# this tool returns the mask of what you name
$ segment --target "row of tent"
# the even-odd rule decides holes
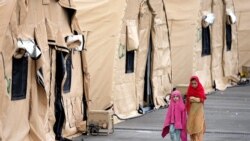
[[[79,18],[79,23],[86,32],[92,33],[93,37],[88,40],[86,47],[94,46],[87,51],[92,52],[93,56],[87,57],[89,63],[88,67],[91,74],[90,89],[90,93],[89,97],[90,101],[96,101],[88,104],[90,109],[106,109],[113,105],[115,113],[125,118],[137,115],[139,110],[143,107],[158,108],[165,105],[165,96],[170,92],[172,88],[181,84],[187,85],[191,75],[198,75],[200,78],[208,93],[214,91],[215,89],[224,90],[228,87],[236,84],[239,79],[238,73],[243,65],[249,65],[249,56],[242,53],[247,53],[247,48],[249,43],[248,39],[249,33],[247,28],[239,30],[243,27],[248,25],[247,14],[250,9],[248,5],[247,1],[236,2],[231,0],[219,1],[212,0],[206,1],[195,1],[147,0],[127,0],[124,8],[124,3],[118,2],[116,6],[109,1],[97,3],[88,9],[84,9],[89,6],[80,2],[77,4],[79,12],[79,17],[86,17],[84,18]],[[212,14],[216,19],[208,26],[202,24],[203,19]],[[107,39],[113,37],[121,33],[119,41]],[[105,42],[106,46],[100,49],[100,42]],[[209,43],[204,45],[203,39],[210,39]],[[111,32],[118,26],[122,26],[115,33]],[[92,17],[93,14],[100,15],[96,17]],[[96,66],[90,64],[100,64]]]
[[[208,94],[216,89],[224,90],[228,87],[236,84],[239,80],[238,73],[241,72],[241,67],[250,65],[250,40],[250,2],[246,0],[203,0],[199,1],[189,0],[84,0],[0,0],[0,122],[0,141],[45,141],[64,140],[83,132],[88,118],[88,111],[113,109],[115,114],[124,119],[135,116],[147,109],[158,108],[167,104],[165,98],[175,86],[188,84],[191,75],[198,75]]]

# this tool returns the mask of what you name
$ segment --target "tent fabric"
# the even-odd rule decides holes
[[[182,2],[178,1],[165,0],[166,14],[168,18],[168,21],[170,33],[170,41],[172,61],[172,68],[173,86],[176,86],[180,84],[189,84],[189,77],[193,75],[198,75],[207,92],[211,92],[212,91],[211,73],[210,69],[211,61],[211,55],[206,56],[202,56],[202,29],[201,25],[204,13],[212,13],[211,10],[212,1],[204,1],[200,2],[190,1],[185,1],[189,4],[192,4],[192,10]],[[178,14],[174,9],[180,9],[184,14]]]
[[[5,33],[7,30],[9,26],[11,16],[16,5],[16,0],[5,0],[1,2],[0,5],[0,14],[3,19],[4,19],[6,20],[1,20],[0,23],[0,43],[2,43],[2,41],[4,38]],[[0,51],[1,52],[3,48],[1,46]],[[9,12],[6,12],[7,11]]]
[[[171,60],[170,51],[167,22],[166,15],[164,11],[164,4],[162,0],[149,0],[149,4],[152,14],[152,27],[151,31],[152,39],[152,63],[151,61],[152,71],[151,78],[153,93],[154,107],[158,108],[167,104],[165,102],[164,100],[165,96],[171,92]]]
[[[1,107],[1,120],[0,118],[1,126],[1,139],[6,141],[11,140],[23,140],[27,141],[32,140],[55,140],[53,130],[53,126],[55,121],[54,112],[54,93],[51,93],[54,88],[51,84],[54,83],[55,79],[51,80],[54,69],[51,68],[51,64],[55,63],[52,59],[51,53],[56,49],[62,50],[67,53],[72,49],[68,49],[64,38],[80,31],[74,16],[75,12],[73,2],[61,0],[59,1],[50,0],[45,3],[41,3],[36,1],[13,1],[15,6],[15,10],[9,12],[11,20],[9,23],[5,23],[8,27],[1,46],[5,46],[2,52],[3,56],[1,64],[5,64],[5,73],[6,82],[7,86],[5,85],[1,94],[3,101]],[[29,40],[34,41],[41,50],[42,54],[36,61],[28,57],[27,84],[25,97],[12,98],[15,87],[12,87],[12,91],[10,91],[11,85],[15,86],[13,81],[11,82],[14,76],[13,74],[17,68],[12,67],[12,63],[15,63],[14,57],[21,61],[20,57],[26,57],[22,50],[17,50],[17,40]],[[49,44],[48,40],[54,42],[54,48],[49,48]],[[77,105],[79,110],[83,105]],[[13,136],[13,131],[19,133]],[[51,9],[53,9],[54,13],[50,13]],[[77,86],[83,89],[83,85]],[[81,97],[79,101],[83,101]],[[8,83],[6,80],[11,80]],[[19,117],[18,120],[14,117]],[[26,75],[22,74],[24,78]],[[13,62],[11,63],[5,63],[7,62]]]
[[[235,11],[237,16],[237,20],[238,22],[236,24],[237,35],[238,43],[237,41],[238,50],[239,70],[242,71],[242,66],[250,66],[250,61],[249,54],[250,56],[250,51],[249,47],[250,43],[248,39],[248,37],[250,34],[250,26],[249,28],[250,20],[250,9],[248,5],[250,4],[250,1],[246,0],[241,0],[243,1],[233,1],[234,7],[235,5]]]
[[[137,50],[139,46],[138,28],[138,25],[136,20],[127,20],[126,23],[127,21],[126,25],[127,25],[126,29],[126,33],[127,37],[126,36],[127,46],[127,51],[130,51]]]
[[[239,44],[235,36],[235,26],[232,24],[232,50],[229,52],[225,50],[225,12],[224,8],[233,9],[232,1],[211,1],[213,0],[199,2],[195,1],[165,0],[162,7],[162,1],[149,1],[141,0],[124,2],[118,6],[120,14],[125,14],[124,19],[123,15],[119,17],[111,18],[113,20],[117,18],[112,27],[112,31],[116,30],[116,37],[121,40],[112,42],[116,47],[111,49],[111,42],[104,42],[104,37],[108,37],[106,33],[110,33],[109,16],[115,17],[108,11],[102,12],[111,6],[110,1],[108,1],[94,2],[87,1],[82,5],[77,5],[82,11],[78,15],[80,21],[82,30],[89,33],[87,44],[87,59],[89,63],[91,77],[91,87],[88,102],[90,109],[104,109],[114,104],[115,112],[120,115],[130,116],[138,110],[138,105],[143,105],[143,91],[145,71],[146,53],[148,49],[149,38],[149,34],[152,34],[153,46],[157,48],[153,53],[154,61],[159,64],[153,63],[153,73],[152,78],[154,94],[154,102],[156,107],[164,105],[163,98],[167,92],[159,92],[164,89],[167,91],[171,89],[171,85],[183,84],[187,84],[191,75],[198,75],[207,92],[213,91],[212,87],[215,80],[216,88],[222,90],[226,88],[231,78],[237,71],[234,66],[237,62],[230,63],[227,58],[236,58],[237,53],[235,44]],[[217,19],[209,28],[211,35],[211,55],[206,56],[202,56],[201,23],[204,17],[204,13],[214,13]],[[134,64],[134,73],[125,73],[126,69],[126,56],[127,50],[131,50],[135,53]],[[158,63],[161,57],[157,54],[165,53],[169,49],[169,55],[163,59],[164,64]],[[101,67],[92,66],[91,64],[97,64],[103,60],[107,60],[108,64]],[[132,29],[131,33],[132,49],[127,48],[131,45],[128,41],[128,29]],[[158,45],[162,47],[160,44],[170,44],[170,48],[164,46],[165,52],[158,48]],[[144,20],[141,16],[142,11],[148,13]],[[166,43],[169,40],[157,41],[161,38],[170,39],[170,43]],[[106,72],[110,72],[111,67],[114,67],[113,74]],[[137,36],[139,39],[139,47],[137,50]],[[117,24],[123,17],[123,23]],[[247,29],[247,25],[238,26]],[[98,56],[97,52],[102,52],[102,56]],[[244,19],[244,14],[238,12],[238,16],[242,14]],[[104,49],[100,51],[100,46]],[[110,52],[109,56],[105,52]],[[108,61],[113,59],[113,63]],[[108,83],[103,84],[103,80]],[[161,87],[161,83],[166,85]],[[124,105],[129,105],[125,109]],[[91,14],[98,15],[93,17]],[[124,8],[127,3],[127,9]],[[135,34],[138,29],[138,35]],[[149,13],[147,7],[147,6],[149,6]],[[121,32],[121,38],[119,33],[117,32]],[[96,20],[100,22],[93,22]],[[168,31],[170,36],[168,38]]]
[[[56,46],[51,44],[50,43],[50,48],[54,49],[58,51],[67,53],[66,58],[64,58],[64,62],[66,62],[68,57],[72,57],[71,61],[72,65],[63,64],[66,65],[65,71],[65,75],[63,75],[62,86],[66,84],[67,78],[70,74],[67,70],[72,70],[71,82],[72,84],[70,90],[66,91],[60,87],[61,91],[62,99],[58,99],[62,102],[65,113],[64,123],[61,128],[63,128],[62,132],[62,136],[65,137],[75,134],[79,132],[77,124],[83,122],[83,115],[84,117],[83,106],[83,96],[88,94],[88,79],[88,75],[85,64],[82,62],[86,62],[85,57],[84,51],[80,51],[76,50],[76,46],[70,46],[66,42],[64,38],[74,34],[74,32],[82,33],[79,26],[78,27],[77,21],[75,15],[76,9],[73,1],[63,1],[63,0],[56,3],[51,1],[47,7],[48,9],[52,8],[62,14],[59,18],[53,18],[53,15],[49,14],[50,13],[45,13],[47,30],[51,32],[47,32],[48,36],[48,40],[55,41]],[[50,105],[51,109],[50,111],[55,111],[54,103],[56,101],[52,101],[53,103]],[[57,48],[60,46],[68,47],[68,51]],[[55,57],[52,62],[55,66],[56,62]],[[51,95],[51,99],[57,100],[57,98]],[[62,26],[58,28],[55,28],[57,24]],[[52,116],[51,122],[52,126],[54,118]],[[56,85],[55,84],[50,88],[54,89]],[[55,51],[51,50],[54,54],[51,56],[55,55]],[[54,71],[57,71],[57,67],[56,69],[54,65]],[[55,79],[55,73],[52,77]],[[59,120],[56,116],[56,121]],[[54,91],[54,94],[58,92]],[[69,47],[74,47],[70,49]],[[70,21],[67,20],[70,19]]]
[[[121,44],[119,47],[118,52],[129,46],[129,42],[127,42],[126,37],[125,27],[132,26],[127,24],[127,21],[136,21],[138,29],[137,33],[139,36],[139,47],[136,51],[135,69],[136,71],[135,73],[129,74],[124,73],[125,56],[121,55],[117,61],[117,68],[120,69],[119,73],[115,72],[115,76],[119,76],[117,81],[115,85],[115,94],[117,93],[122,94],[114,97],[118,99],[118,103],[114,102],[115,110],[116,113],[126,117],[134,113],[138,110],[139,106],[144,106],[144,87],[145,83],[144,81],[146,64],[149,45],[150,35],[151,34],[154,48],[152,54],[154,62],[151,62],[152,68],[151,80],[153,87],[153,98],[154,104],[156,108],[166,105],[164,100],[165,96],[169,93],[171,89],[170,78],[171,77],[170,70],[170,51],[168,43],[167,28],[165,15],[162,1],[149,1],[149,4],[146,0],[140,1],[128,1],[127,6],[123,27],[121,38]],[[121,76],[124,77],[123,82],[119,81]],[[121,105],[128,105],[129,102],[130,104],[126,108]],[[155,22],[151,25],[151,20]],[[158,10],[158,6],[162,8]],[[150,15],[153,13],[154,17]],[[119,104],[118,106],[115,104]]]
[[[186,20],[178,21],[169,19],[168,22],[170,29],[170,39],[172,66],[172,82],[174,87],[178,84],[188,84],[190,75],[192,75],[193,71],[193,58],[192,54],[194,49],[193,48],[195,41],[195,36],[190,36],[191,35],[196,35],[194,23],[193,21]],[[190,39],[186,40],[185,40],[188,35]]]
[[[249,12],[250,8],[249,7],[250,1],[246,0],[243,0],[239,1],[233,1],[234,8],[236,12],[244,12],[242,13],[246,12]],[[242,24],[246,25],[243,23],[242,23]]]
[[[28,15],[27,17],[31,17],[30,19],[26,19],[27,23],[38,22],[38,26],[36,27],[35,28],[35,37],[39,37],[37,40],[39,44],[39,41],[43,36],[48,37],[41,41],[40,40],[43,54],[48,56],[49,52],[51,51],[48,47],[52,47],[52,49],[61,50],[61,46],[67,48],[66,42],[65,42],[64,38],[68,36],[73,34],[72,31],[78,31],[80,30],[76,28],[72,28],[75,23],[74,18],[74,13],[75,11],[73,3],[70,3],[70,1],[64,1],[62,0],[57,2],[55,1],[51,1],[47,4],[42,5],[42,6],[37,3],[29,3],[30,7],[30,10],[35,7],[40,7],[42,8],[37,11],[44,11],[41,16],[45,19],[37,19],[37,21],[32,20],[33,15]],[[21,27],[21,31],[22,30],[24,35],[30,35],[32,39],[32,28],[33,30],[32,24],[28,24],[24,27]],[[45,80],[50,81],[49,79],[54,76],[46,76],[46,74],[50,74],[49,71],[50,69],[45,67],[51,65],[49,64],[45,64],[50,62],[47,61],[42,67],[43,69],[47,69],[48,70],[44,72],[45,78],[44,76]],[[48,102],[44,104],[47,108],[48,103],[50,108],[52,109],[46,111],[54,112],[50,114],[54,114],[55,109],[53,105],[55,101],[50,101],[50,105]],[[77,94],[81,96],[77,99],[82,101],[81,97],[83,95],[82,91],[79,91],[79,90],[83,89],[83,85],[78,85],[79,89]],[[47,42],[49,41],[47,40],[54,41],[56,45],[57,46],[50,46],[41,43]],[[45,120],[50,120],[52,125],[48,125],[47,127],[51,127],[46,131],[51,131],[54,124],[53,122],[54,118],[50,117],[53,119],[47,119]],[[54,15],[48,12],[52,8],[56,11],[57,15]],[[71,119],[65,118],[66,123],[71,121],[75,119]],[[64,110],[67,111],[69,107],[63,106]],[[70,48],[63,51],[69,53]],[[43,21],[42,25],[40,27],[39,22]],[[64,127],[65,132],[68,132],[67,131],[67,127]],[[83,106],[79,105],[78,105],[78,109],[79,109]],[[65,133],[61,136],[67,136],[67,134]],[[69,16],[72,21],[68,21]],[[45,83],[46,86],[47,84],[47,89],[49,83]],[[72,14],[73,15],[67,14],[67,13],[67,12]],[[54,90],[54,87],[49,88]],[[65,76],[63,76],[63,81],[65,78]],[[29,14],[32,14],[32,12],[29,12]],[[44,90],[47,92],[50,90]],[[50,95],[51,96],[56,93],[54,93]],[[59,120],[56,117],[56,121]],[[44,122],[48,123],[50,122],[46,121]],[[33,12],[34,15],[36,13],[34,12]],[[52,62],[52,64],[54,63],[56,62]],[[79,53],[78,56],[80,57]],[[31,26],[26,26],[29,25]],[[68,94],[71,95],[73,94]],[[68,98],[63,98],[66,99]],[[50,113],[45,113],[48,114]],[[47,116],[46,114],[45,117]],[[76,130],[75,133],[77,132]]]
[[[191,1],[182,1],[164,0],[165,10],[167,17],[170,39],[172,70],[172,82],[173,86],[175,86],[179,84],[188,84],[189,80],[189,78],[193,73],[193,62],[194,64],[193,57],[194,47],[196,40],[197,33],[198,33],[196,28],[197,14],[199,6],[199,2]],[[184,14],[181,14],[178,13],[176,9],[180,9],[178,11],[182,11],[180,12]],[[191,6],[186,6],[186,5],[190,5]]]
[[[227,19],[229,15],[228,16],[225,10],[224,12],[224,42],[223,61],[223,66],[224,76],[228,79],[229,83],[228,85],[231,85],[230,81],[234,81],[236,79],[237,81],[239,71],[238,68],[238,48],[237,41],[238,43],[237,37],[236,24],[228,23],[225,19]],[[233,0],[225,0],[225,9],[228,10],[230,9],[236,15],[234,8]],[[230,49],[230,51],[228,47],[228,42],[231,42],[229,43]],[[237,20],[236,22],[238,22]],[[229,38],[231,39],[228,39]]]
[[[113,88],[114,100],[114,112],[120,116],[121,117],[127,117],[132,116],[137,113],[138,106],[137,103],[136,94],[135,71],[137,67],[136,65],[137,61],[136,59],[137,57],[137,53],[138,52],[134,51],[134,69],[132,73],[126,73],[127,55],[128,51],[127,51],[130,45],[128,40],[126,39],[128,35],[127,36],[128,33],[125,29],[130,28],[129,21],[134,21],[135,26],[136,28],[136,32],[134,33],[139,39],[138,30],[138,21],[139,9],[141,1],[142,0],[128,0],[127,3],[125,14],[123,20],[120,39],[120,44],[116,50],[115,55],[115,64],[113,72],[114,72],[114,84]],[[133,39],[136,40],[138,39]]]
[[[71,82],[75,82],[73,83],[78,85],[72,85],[70,92],[66,93],[64,92],[62,95],[63,104],[65,111],[65,117],[66,121],[64,127],[64,136],[70,136],[75,134],[78,132],[77,125],[81,123],[83,119],[84,114],[83,107],[83,99],[84,89],[80,86],[84,86],[83,81],[84,75],[83,77],[81,61],[82,60],[81,56],[81,52],[75,51],[76,52],[72,52],[72,66],[70,66],[70,68],[72,67],[72,78]]]
[[[195,62],[194,67],[195,69],[196,67],[194,75],[195,74],[200,77],[200,81],[205,89],[206,93],[213,91],[212,86],[213,86],[212,82],[211,65],[211,61],[212,57],[211,54],[204,56],[202,53],[202,48],[204,47],[202,43],[205,40],[202,38],[199,37],[202,36],[203,36],[202,28],[206,28],[207,28],[207,32],[210,33],[207,35],[210,40],[208,40],[209,43],[207,44],[210,44],[210,54],[212,51],[212,46],[211,27],[214,25],[212,24],[206,27],[202,24],[200,23],[204,23],[205,17],[206,15],[211,14],[212,14],[212,0],[203,0],[199,9],[198,16],[199,19],[197,20],[196,25],[198,30],[197,43],[196,41],[195,52]]]
[[[146,67],[147,57],[149,50],[150,35],[152,18],[151,12],[150,12],[148,4],[146,0],[143,0],[140,5],[139,18],[139,29],[139,47],[137,51],[136,66],[135,78],[136,84],[136,91],[137,101],[137,105],[144,106],[144,88],[145,82],[144,82]]]
[[[213,12],[216,16],[217,17],[212,27],[212,79],[215,84],[216,89],[223,90],[225,90],[227,86],[227,81],[225,77],[224,78],[223,65],[223,59],[224,41],[224,29],[223,31],[224,25],[224,21],[225,23],[224,16],[224,6],[223,1],[213,1],[213,8],[212,6]]]
[[[249,0],[234,1],[230,0],[204,0],[200,1],[188,0],[105,0],[101,1],[85,0],[45,0],[41,1],[15,0],[1,0],[0,5],[0,15],[4,18],[0,22],[0,97],[0,140],[7,141],[17,140],[28,141],[53,141],[62,137],[70,137],[82,132],[86,124],[87,112],[93,110],[105,110],[113,105],[113,109],[116,114],[125,118],[138,115],[138,110],[148,104],[145,95],[145,86],[150,78],[152,86],[152,96],[149,103],[153,101],[155,109],[166,105],[165,96],[170,93],[173,86],[184,86],[189,83],[190,76],[194,75],[198,76],[207,93],[213,91],[213,85],[216,89],[223,90],[238,81],[238,74],[242,66],[250,66],[250,43],[248,39],[250,35],[250,15]],[[207,35],[206,40],[210,47],[203,46],[204,42],[202,28],[206,28]],[[215,16],[214,22],[204,24],[209,14]],[[230,14],[235,14],[237,18],[236,23],[228,21]],[[32,44],[31,48],[35,50],[35,56],[24,44],[28,42]],[[204,48],[211,52],[206,55],[202,54]],[[145,76],[147,71],[151,73],[145,83]],[[146,70],[148,63],[151,70]],[[147,59],[152,61],[147,63]]]
[[[231,80],[237,80],[238,70],[238,56],[237,45],[236,30],[236,26],[233,24],[231,24],[232,32],[232,47],[231,51],[227,50],[226,37],[226,29],[227,19],[226,10],[229,10],[234,11],[234,7],[233,2],[232,0],[227,0],[223,1],[213,1],[213,11],[217,17],[214,24],[212,28],[212,47],[213,45],[212,52],[212,77],[215,84],[216,89],[223,90],[225,90],[227,86],[231,85]]]
[[[1,47],[5,48],[1,48],[2,52],[2,58],[1,58],[3,62],[1,62],[4,72],[4,78],[2,87],[1,92],[1,100],[2,98],[1,105],[2,103],[0,113],[1,117],[0,122],[2,123],[0,129],[2,131],[0,135],[1,135],[1,140],[30,140],[29,133],[30,129],[29,120],[29,106],[31,97],[30,96],[30,90],[31,88],[30,84],[27,84],[25,96],[26,98],[21,100],[11,101],[12,93],[11,87],[12,83],[12,64],[13,62],[12,57],[15,51],[15,46],[16,48],[15,41],[16,37],[13,33],[15,26],[16,26],[14,18],[16,18],[15,12],[14,12],[18,6],[19,3],[16,1],[12,1],[7,4],[12,4],[12,9],[2,9],[9,12],[3,12],[6,13],[10,13],[9,17],[5,17],[11,19],[8,21],[7,19],[6,23],[7,27],[4,32],[5,35],[1,36],[0,38],[4,38],[1,42]],[[29,58],[28,63],[28,67],[27,71],[30,72],[31,71],[31,67],[30,66],[31,62]],[[30,83],[31,79],[30,73],[28,73],[27,80]],[[16,136],[13,136],[13,131],[20,131],[18,132],[17,132]],[[20,56],[20,58],[22,57],[24,56]],[[17,119],[16,117],[18,117],[18,121]],[[8,8],[10,7],[5,7]],[[3,21],[5,20],[0,20]]]
[[[113,70],[113,67],[115,70],[115,55],[119,46],[120,30],[121,32],[122,21],[125,11],[126,5],[126,1],[116,0],[95,1],[89,0],[73,0],[76,4],[78,12],[77,15],[79,23],[81,30],[87,33],[87,38],[85,42],[86,56],[87,66],[89,74],[89,93],[87,97],[88,110],[103,110],[109,107],[114,104],[115,98],[115,92],[113,92],[114,83],[113,79],[116,74]],[[117,95],[122,95],[121,93],[117,93]],[[123,69],[123,73],[126,71]]]
[[[195,12],[200,6],[200,2],[193,0],[184,0],[186,1],[180,0],[163,0],[166,8],[165,9],[167,13],[167,16],[168,20],[173,20],[173,19],[178,21],[183,20],[194,20],[198,17],[193,14],[194,10]]]
[[[11,101],[11,92],[9,88],[11,83],[12,70],[12,55],[14,51],[13,37],[12,37],[10,29],[8,29],[5,35],[5,38],[1,44],[3,46],[9,49],[3,49],[2,53],[1,64],[2,69],[5,73],[3,75],[2,82],[3,80],[1,87],[2,87],[1,92],[1,107],[0,113],[1,117],[1,125],[0,129],[1,133],[0,135],[1,140],[25,140],[29,141],[29,133],[30,129],[29,120],[29,113],[30,95],[30,91],[27,91],[26,95],[26,99],[15,101]],[[28,71],[29,72],[30,72],[31,68],[30,65],[31,63],[29,58]],[[31,79],[30,74],[28,72],[28,77],[27,78],[29,82]],[[13,135],[13,131],[19,131],[14,137]],[[30,89],[30,85],[28,82],[27,88],[28,90]],[[11,63],[7,63],[7,62],[11,62]]]

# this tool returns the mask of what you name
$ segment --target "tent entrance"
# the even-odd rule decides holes
[[[152,39],[150,35],[149,46],[149,47],[147,55],[147,59],[145,72],[144,81],[145,82],[144,85],[144,92],[143,105],[140,107],[141,113],[146,113],[150,111],[154,108],[153,95],[152,89],[151,76],[152,68],[151,70],[152,54]]]

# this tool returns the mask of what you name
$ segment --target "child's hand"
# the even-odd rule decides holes
[[[190,98],[190,102],[195,103],[193,102],[198,102],[196,103],[200,102],[200,98],[198,98],[191,96]]]

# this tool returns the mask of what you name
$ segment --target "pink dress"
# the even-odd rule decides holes
[[[181,94],[177,89],[176,91],[172,92],[171,97],[170,105],[169,105],[167,113],[163,127],[162,134],[163,139],[169,132],[170,130],[170,125],[174,125],[175,129],[181,130],[180,137],[182,141],[187,141],[186,123],[187,119],[186,116],[186,112],[185,105],[183,102],[183,100]],[[179,99],[178,101],[174,101],[174,97],[177,96],[179,97]]]

